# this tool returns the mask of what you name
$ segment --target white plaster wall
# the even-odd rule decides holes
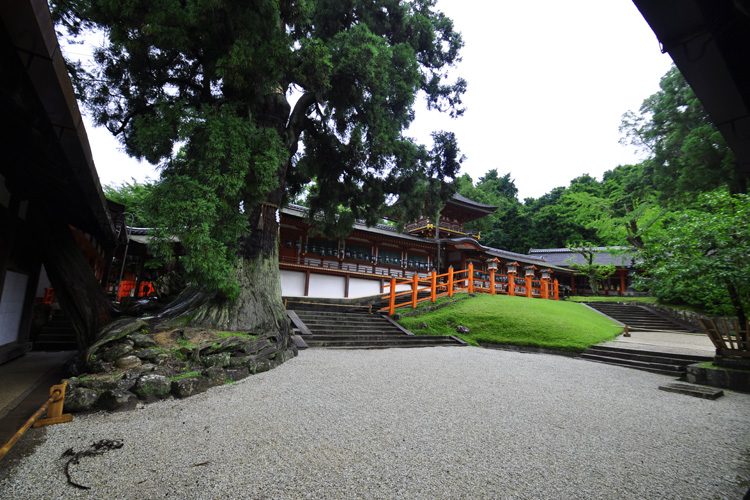
[[[19,327],[23,310],[23,302],[28,280],[27,275],[11,271],[7,271],[3,288],[2,298],[0,298],[0,345],[6,344],[17,341]]]
[[[304,296],[305,276],[304,272],[284,270],[280,270],[280,276],[282,295],[285,296]]]
[[[376,295],[380,294],[380,284],[379,280],[372,280],[356,278],[351,278],[349,284],[349,298],[363,297],[368,296]]]
[[[336,276],[320,274],[310,274],[309,292],[308,297],[333,298],[343,298],[345,289],[345,278],[340,276]]]

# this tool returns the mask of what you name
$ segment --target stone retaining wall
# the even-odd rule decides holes
[[[113,411],[134,409],[140,401],[149,402],[169,398],[183,398],[205,391],[209,388],[240,380],[250,375],[267,371],[297,355],[297,346],[281,346],[272,338],[252,338],[240,336],[231,336],[218,341],[205,342],[195,347],[182,347],[176,353],[157,347],[153,337],[135,332],[113,335],[110,340],[96,346],[88,353],[90,373],[68,379],[64,408],[65,412],[81,412],[101,409]]]

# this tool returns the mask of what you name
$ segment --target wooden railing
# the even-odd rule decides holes
[[[718,319],[699,319],[699,321],[717,350],[717,354],[750,358],[750,319],[742,326],[737,319],[729,321]]]
[[[408,306],[416,308],[418,303],[428,301],[434,302],[437,298],[446,296],[451,297],[456,293],[465,291],[469,293],[481,293],[517,295],[547,299],[559,300],[559,288],[557,280],[551,281],[546,279],[536,280],[530,276],[525,278],[516,278],[513,274],[507,275],[500,275],[492,271],[488,274],[475,272],[471,262],[466,270],[456,271],[451,267],[447,273],[438,275],[435,271],[425,278],[420,278],[416,274],[409,279],[397,279],[391,276],[390,283],[383,285],[389,289],[389,294],[381,298],[388,301],[388,306],[381,308],[381,311],[388,311],[388,315],[393,315],[397,308]],[[430,291],[429,295],[419,299],[419,292]],[[401,296],[408,299],[402,302],[396,302]],[[405,286],[410,287],[400,292],[396,289]]]

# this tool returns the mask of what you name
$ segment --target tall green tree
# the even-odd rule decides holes
[[[281,300],[278,270],[278,209],[313,179],[317,181],[305,198],[317,227],[326,232],[348,227],[355,218],[375,224],[387,199],[402,201],[391,208],[414,218],[425,199],[446,200],[450,194],[449,181],[458,173],[461,156],[452,133],[435,132],[431,148],[421,145],[403,134],[413,119],[417,94],[425,96],[427,107],[460,116],[465,81],[451,78],[447,70],[458,61],[462,41],[451,20],[435,9],[435,0],[317,0],[136,0],[128,2],[109,0],[60,0],[52,3],[59,24],[74,35],[96,28],[107,33],[108,44],[94,53],[98,69],[88,77],[79,71],[81,96],[97,121],[119,136],[129,154],[162,165],[162,179],[153,192],[161,233],[179,236],[188,253],[182,261],[187,272],[210,293],[191,306],[192,323],[227,329],[262,329],[286,338],[289,327]]]
[[[642,286],[646,286],[654,296],[665,302],[685,303],[699,307],[710,314],[736,316],[743,325],[750,314],[750,212],[750,195],[730,195],[724,188],[698,196],[698,202],[688,209],[666,215],[661,226],[647,233],[644,250],[639,253],[646,273],[640,277]]]
[[[691,201],[696,190],[704,192],[720,187],[727,187],[733,192],[746,192],[748,180],[717,128],[711,121],[697,97],[675,65],[660,80],[660,90],[643,101],[638,113],[629,110],[623,117],[620,130],[624,135],[622,143],[630,142],[648,153],[647,168],[652,170],[653,182],[661,200],[671,204]]]

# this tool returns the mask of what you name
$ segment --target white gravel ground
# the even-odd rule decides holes
[[[365,351],[311,350],[273,370],[186,400],[159,402],[133,412],[77,416],[72,423],[47,427],[47,440],[0,484],[1,499],[133,499],[396,498],[683,499],[742,498],[750,483],[750,395],[727,392],[720,400],[712,401],[657,390],[670,377],[557,356],[466,348],[439,347]],[[78,451],[101,439],[122,439],[124,446],[100,456],[84,458],[71,469],[74,480],[92,489],[79,491],[66,483],[61,455],[68,447]]]

